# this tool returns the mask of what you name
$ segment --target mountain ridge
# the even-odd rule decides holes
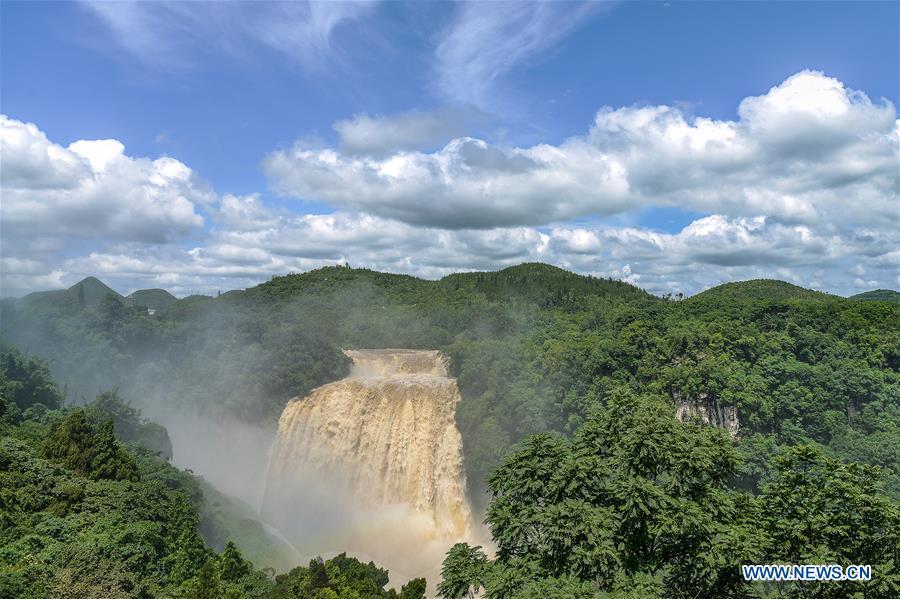
[[[400,294],[411,291],[445,292],[463,288],[475,291],[486,286],[496,287],[493,292],[534,292],[536,280],[541,280],[556,287],[585,292],[604,290],[604,295],[615,290],[648,298],[661,298],[627,281],[580,274],[551,264],[533,262],[519,264],[492,271],[469,271],[452,273],[439,279],[427,279],[410,275],[343,266],[328,266],[304,272],[273,276],[270,280],[253,287],[226,291],[222,297],[240,296],[245,293],[281,296],[303,291],[316,291],[345,284],[364,283]],[[860,301],[879,301],[900,302],[900,292],[887,289],[872,290],[847,297],[807,288],[777,279],[752,279],[723,283],[689,296],[685,300],[711,299],[798,300],[827,301],[845,299]],[[35,291],[19,299],[27,301],[60,301],[64,298],[79,299],[79,286],[85,290],[85,305],[96,306],[107,293],[121,300],[126,298],[95,276],[88,276],[66,289]],[[162,288],[139,289],[130,294],[136,305],[161,310],[183,299]]]

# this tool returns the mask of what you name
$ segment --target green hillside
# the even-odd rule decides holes
[[[136,291],[129,296],[133,298],[135,306],[143,306],[158,311],[164,310],[177,301],[176,297],[167,291],[162,289],[146,289]]]
[[[93,308],[98,306],[104,298],[110,295],[120,300],[124,299],[121,295],[95,277],[89,276],[73,285],[67,289],[32,293],[24,297],[22,301],[38,304],[48,304],[88,307]]]
[[[440,280],[436,285],[446,292],[451,291],[476,292],[485,294],[490,300],[515,297],[536,303],[548,304],[602,297],[631,300],[636,299],[657,299],[643,290],[624,282],[581,275],[551,265],[540,263],[525,263],[494,272],[476,272],[452,274]]]
[[[288,299],[293,296],[307,294],[321,294],[336,291],[344,291],[363,286],[379,289],[383,292],[399,296],[412,296],[432,287],[432,282],[405,275],[399,275],[374,271],[367,269],[357,269],[339,266],[321,268],[303,273],[272,277],[268,282],[242,292],[226,294],[232,298],[259,297],[273,299]]]
[[[798,300],[815,301],[824,301],[842,299],[838,296],[805,288],[778,280],[762,279],[725,283],[692,296],[689,300],[701,300],[705,301],[716,300],[742,301],[747,300],[763,301],[767,300],[776,301]]]
[[[492,301],[515,299],[537,304],[556,303],[567,300],[581,300],[590,297],[605,297],[625,299],[657,299],[645,291],[624,282],[581,275],[548,264],[536,263],[525,263],[497,271],[482,271],[451,274],[439,280],[428,280],[409,276],[345,267],[325,267],[304,273],[273,277],[270,281],[242,292],[228,292],[230,298],[263,297],[282,300],[311,294],[316,295],[338,291],[345,292],[367,288],[378,293],[383,297],[407,303],[437,300],[442,297],[474,294]]]
[[[851,296],[849,299],[861,301],[883,301],[895,303],[900,303],[900,292],[886,289],[880,289],[876,290],[865,292]]]

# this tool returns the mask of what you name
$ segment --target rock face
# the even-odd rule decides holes
[[[717,426],[726,429],[734,440],[739,436],[739,422],[736,407],[721,405],[717,397],[701,392],[696,399],[684,398],[677,392],[672,395],[676,408],[676,417],[683,422],[695,419],[709,425]]]
[[[461,437],[453,417],[460,397],[455,379],[448,376],[443,355],[436,351],[400,350],[360,350],[344,352],[354,361],[350,377],[314,389],[307,397],[289,402],[280,417],[277,440],[272,450],[262,516],[303,543],[319,537],[388,565],[397,558],[398,547],[421,548],[431,543],[444,551],[470,534],[471,520],[462,461]],[[310,551],[325,552],[329,547],[307,546]],[[310,520],[308,510],[317,512]]]

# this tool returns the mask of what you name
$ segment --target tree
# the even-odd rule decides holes
[[[138,443],[167,459],[172,458],[172,445],[171,440],[166,429],[158,424],[142,418],[140,411],[122,398],[117,388],[98,394],[93,402],[86,407],[86,412],[93,425],[100,426],[105,420],[112,420],[118,438],[126,442]]]
[[[484,585],[485,576],[487,572],[488,562],[485,554],[480,546],[472,547],[465,543],[457,543],[449,551],[444,561],[441,573],[442,579],[437,588],[438,595],[444,599],[458,599],[475,597]]]
[[[427,585],[425,578],[416,578],[411,580],[406,584],[401,587],[401,591],[399,595],[399,599],[424,599],[425,597]]]
[[[20,422],[23,414],[16,404],[0,392],[0,423],[5,422],[11,424],[16,424]]]
[[[189,599],[220,599],[221,595],[221,589],[213,560],[207,560],[200,569],[195,583],[185,596]]]
[[[252,564],[244,560],[238,548],[232,541],[228,541],[221,556],[219,567],[221,574],[221,579],[230,582],[234,582],[247,575],[252,571]]]
[[[98,394],[94,400],[87,406],[86,411],[91,420],[98,424],[106,420],[112,420],[116,431],[124,439],[131,439],[136,437],[141,424],[140,412],[130,404],[122,399],[118,389],[113,389]]]
[[[621,582],[650,577],[674,594],[726,596],[740,592],[745,585],[735,565],[753,562],[761,543],[753,533],[752,506],[727,487],[738,459],[725,432],[714,428],[676,421],[667,398],[617,393],[606,408],[596,410],[571,441],[549,434],[532,436],[495,471],[488,482],[493,497],[486,518],[497,546],[497,559],[491,564],[473,548],[457,545],[447,554],[438,591],[446,599],[459,599],[483,584],[490,598],[519,597],[527,588],[533,597],[560,580],[577,595],[621,590]]]
[[[42,452],[45,457],[81,474],[96,479],[122,480],[135,481],[139,479],[138,467],[133,457],[120,446],[114,435],[112,421],[106,421],[97,430],[92,426],[84,410],[76,409],[64,418],[58,425],[53,428],[43,445]]]
[[[112,421],[107,420],[100,427],[95,434],[93,443],[95,448],[90,471],[91,477],[99,479],[137,481],[140,477],[137,465],[133,457],[120,446],[114,435]]]
[[[43,456],[83,475],[89,475],[96,450],[94,443],[95,432],[83,409],[75,409],[56,426],[52,429],[42,448]]]
[[[42,405],[50,409],[55,409],[61,406],[63,398],[59,390],[53,381],[47,364],[39,359],[27,357],[14,348],[0,345],[0,395],[15,404],[21,411],[35,405]]]
[[[815,563],[847,565],[864,564],[873,566],[874,578],[867,582],[841,582],[786,584],[779,592],[787,591],[788,596],[845,597],[856,595],[875,598],[900,597],[900,511],[897,504],[883,496],[877,482],[878,476],[873,468],[856,464],[846,464],[824,456],[812,446],[802,445],[788,449],[773,460],[773,475],[771,481],[763,486],[760,501],[762,506],[760,523],[768,538],[763,563]]]

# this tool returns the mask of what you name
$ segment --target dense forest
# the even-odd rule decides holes
[[[741,477],[741,458],[723,429],[675,419],[668,397],[615,393],[603,407],[596,408],[570,440],[550,433],[531,436],[488,479],[492,497],[486,518],[498,551],[491,561],[481,548],[457,543],[446,556],[438,591],[443,599],[461,599],[481,590],[491,599],[727,597],[765,597],[890,598],[900,593],[900,511],[897,503],[882,494],[874,467],[841,463],[807,444],[788,447],[766,465],[766,477],[754,494],[742,490],[733,482]],[[868,564],[875,574],[870,581],[752,584],[742,579],[740,564]]]
[[[337,266],[278,278],[251,289],[164,302],[157,292],[153,309],[117,295],[93,278],[68,290],[3,300],[2,340],[46,361],[60,388],[46,382],[4,391],[10,406],[4,437],[3,477],[48,478],[41,500],[9,512],[2,526],[24,526],[38,539],[53,535],[40,526],[56,504],[66,502],[63,487],[75,485],[101,502],[159,478],[185,481],[162,484],[151,509],[188,510],[180,531],[155,531],[152,573],[126,570],[149,589],[198,588],[214,580],[237,593],[288,593],[318,576],[315,565],[291,573],[294,582],[276,583],[250,566],[234,585],[222,573],[224,554],[236,554],[218,539],[219,554],[185,532],[201,530],[203,492],[164,460],[171,448],[163,431],[121,406],[118,396],[203,411],[224,412],[246,422],[271,425],[289,399],[347,374],[349,366],[341,348],[392,347],[442,349],[464,397],[457,411],[471,499],[485,513],[499,551],[493,560],[474,547],[457,546],[447,558],[441,594],[459,598],[481,586],[490,597],[653,596],[742,596],[790,590],[749,587],[737,579],[736,563],[812,559],[875,564],[878,575],[865,596],[890,596],[897,591],[897,502],[900,497],[900,307],[889,293],[847,299],[769,280],[725,284],[686,299],[656,297],[623,282],[581,276],[543,264],[526,264],[497,272],[455,274],[436,281]],[[47,447],[72,435],[91,439],[88,458]],[[46,547],[65,543],[34,540],[35,564],[70,563]],[[174,553],[189,545],[205,552],[179,571]],[[323,562],[325,573],[368,565]],[[13,553],[4,548],[7,572],[17,573]],[[825,591],[846,597],[851,587],[829,586]],[[374,564],[363,578],[380,581]]]

